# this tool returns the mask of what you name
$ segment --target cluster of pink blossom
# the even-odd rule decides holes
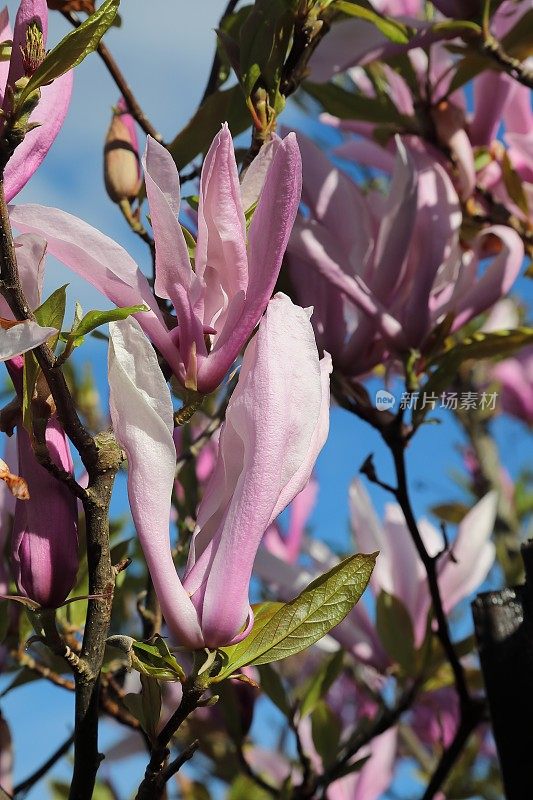
[[[311,79],[323,81],[340,72],[361,97],[375,99],[377,89],[364,67],[372,61],[400,55],[407,60],[414,83],[384,62],[381,77],[402,125],[399,132],[372,122],[323,115],[322,121],[349,137],[333,152],[334,160],[302,133],[272,134],[240,176],[230,129],[224,122],[208,149],[199,178],[195,237],[184,226],[180,177],[170,150],[149,135],[140,158],[134,121],[123,98],[115,109],[106,154],[108,193],[117,202],[136,197],[144,181],[155,259],[153,286],[124,247],[85,222],[58,208],[12,202],[43,160],[65,119],[72,89],[72,71],[43,86],[26,133],[3,172],[3,190],[15,236],[13,247],[28,318],[17,317],[7,299],[0,295],[0,352],[16,395],[2,415],[2,429],[9,434],[0,480],[0,592],[11,598],[13,585],[39,611],[61,608],[76,584],[79,565],[77,486],[66,422],[30,351],[65,337],[60,326],[38,324],[46,254],[52,255],[120,308],[134,311],[109,323],[109,416],[114,435],[127,460],[129,509],[171,643],[185,651],[217,651],[243,643],[254,629],[253,575],[267,593],[288,602],[325,572],[337,569],[340,559],[318,536],[310,537],[306,528],[319,491],[314,467],[330,430],[330,373],[355,385],[381,366],[406,378],[414,354],[416,377],[422,379],[443,347],[445,353],[477,324],[480,336],[520,327],[508,295],[520,274],[525,252],[519,225],[528,221],[526,210],[509,188],[508,171],[518,178],[528,204],[533,203],[533,119],[529,91],[504,72],[484,71],[473,80],[473,110],[469,111],[465,93],[453,87],[454,57],[437,37],[418,0],[375,2],[378,12],[409,22],[410,44],[394,42],[366,20],[346,20],[335,27],[311,62]],[[388,504],[381,521],[361,480],[355,479],[348,490],[353,552],[379,554],[369,582],[370,592],[310,652],[306,678],[327,653],[344,652],[346,668],[323,696],[339,725],[339,742],[349,742],[363,720],[376,718],[384,698],[415,680],[417,695],[408,708],[410,729],[431,755],[451,745],[463,718],[452,677],[431,683],[409,673],[377,622],[376,609],[391,601],[402,624],[402,646],[417,665],[441,628],[422,550],[435,569],[436,590],[447,618],[484,583],[494,564],[499,495],[485,484],[472,508],[463,514],[452,542],[425,519],[412,521],[422,541],[415,542],[404,505]],[[220,431],[196,462],[195,481],[201,488],[186,563],[177,568],[171,522],[186,491],[176,480],[176,465],[184,448],[183,414],[233,384]],[[391,784],[401,744],[399,716],[356,752],[344,774],[325,787],[327,800],[377,800]],[[12,34],[6,12],[0,13],[0,42],[12,39],[11,60],[0,60],[0,138],[12,109],[15,85],[32,74],[26,53],[28,26],[37,22],[46,45],[48,9],[45,0],[21,0]],[[530,425],[533,421],[533,350],[532,346],[490,365],[484,378],[501,386],[501,409]],[[247,752],[249,768],[275,782],[274,793],[302,779],[302,765],[257,746]],[[469,201],[478,190],[505,206],[516,225],[492,223],[464,233]],[[313,774],[323,775],[330,766],[313,733],[310,716],[292,714],[291,725]],[[342,161],[385,174],[386,192],[360,184],[338,165]],[[524,12],[505,0],[491,20],[496,35],[503,38]],[[478,2],[434,2],[446,18],[478,18]],[[420,130],[418,109],[426,103],[432,134]],[[28,425],[28,384],[36,367],[29,405],[35,419]],[[486,726],[478,734],[480,747],[490,750]],[[0,773],[5,733],[0,717]],[[244,678],[262,684],[264,676],[253,671]],[[17,475],[25,491],[12,489]],[[286,530],[278,517],[287,509]],[[209,721],[218,711],[202,710]]]

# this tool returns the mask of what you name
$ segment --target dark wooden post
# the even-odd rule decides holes
[[[527,583],[515,587],[480,594],[472,604],[474,623],[494,735],[499,757],[505,792],[507,800],[531,800],[533,796],[533,541],[529,540],[522,548]]]

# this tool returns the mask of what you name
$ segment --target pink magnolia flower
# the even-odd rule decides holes
[[[9,557],[8,547],[12,529],[12,524],[15,508],[15,498],[5,482],[0,480],[0,596],[9,594],[10,572],[8,561]],[[13,473],[17,474],[17,450],[15,437],[8,437],[4,447],[3,458]],[[0,674],[3,670],[9,655],[9,648],[0,644]],[[8,611],[9,624],[13,617],[18,612],[12,603]]]
[[[453,314],[452,331],[456,330],[494,303],[509,290],[519,271],[523,256],[523,245],[517,233],[503,226],[492,226],[478,236],[471,249],[465,251],[459,246],[458,235],[461,217],[458,198],[445,171],[425,149],[398,141],[398,148],[389,195],[386,199],[375,193],[365,196],[346,175],[334,167],[316,146],[299,134],[304,170],[303,199],[310,213],[298,215],[288,247],[290,275],[298,302],[315,304],[314,324],[319,345],[332,353],[336,368],[351,376],[363,374],[384,360],[385,354],[400,355],[412,348],[421,348],[434,327],[448,314]],[[501,249],[481,277],[477,275],[484,253],[485,238],[491,234],[501,241]]]
[[[449,747],[455,735],[460,722],[460,707],[459,700],[456,690],[451,686],[442,688],[432,692],[424,692],[414,705],[411,722],[413,729],[421,741],[425,744],[437,746],[443,750]]]
[[[41,89],[41,97],[37,107],[30,116],[30,123],[39,125],[26,135],[23,142],[16,149],[6,167],[4,175],[4,190],[8,202],[20,191],[42,162],[61,128],[68,109],[72,88],[73,73],[69,72]],[[0,61],[0,106],[5,111],[9,111],[11,103],[9,89],[22,77],[31,73],[34,69],[22,51],[26,51],[28,26],[35,23],[42,32],[43,48],[47,46],[48,10],[46,0],[21,0],[17,13],[13,33],[10,27],[7,9],[0,11],[0,41],[13,40],[11,61]],[[0,130],[4,125],[0,119]]]
[[[368,760],[360,770],[336,781],[328,788],[327,796],[328,800],[378,800],[391,786],[393,780],[397,751],[397,728],[394,727],[375,737],[369,745],[359,751],[357,755],[357,759],[369,756]]]
[[[60,210],[29,205],[11,209],[12,221],[20,231],[38,233],[46,239],[49,252],[91,283],[119,306],[146,303],[150,310],[138,316],[139,322],[184,386],[203,393],[211,392],[219,385],[260,319],[273,290],[300,199],[301,181],[300,157],[294,134],[281,142],[267,171],[250,227],[247,233],[231,136],[226,124],[215,138],[206,157],[201,176],[198,215],[198,238],[192,267],[187,244],[177,217],[180,210],[180,190],[178,174],[170,154],[149,136],[144,159],[146,187],[156,246],[156,295],[170,300],[176,309],[177,326],[169,331],[146,279],[128,254],[110,239],[83,222]]]
[[[354,761],[368,756],[368,760],[361,769],[336,781],[329,786],[326,795],[328,800],[378,800],[392,784],[397,753],[397,738],[398,732],[396,727],[392,727],[372,740],[370,744],[362,748],[358,753]],[[306,718],[300,723],[299,728],[300,737],[305,750],[315,770],[319,774],[324,770],[322,759],[315,749],[312,737],[310,719]]]
[[[501,387],[500,396],[501,405],[504,411],[529,425],[533,425],[533,346],[528,346],[513,357],[504,360],[495,365],[491,371],[491,376],[499,382]]]
[[[112,324],[109,370],[111,413],[117,437],[126,451],[129,459],[128,488],[133,517],[167,624],[176,639],[192,648],[220,646],[242,637],[241,630],[252,623],[247,590],[256,553],[266,529],[307,483],[317,456],[328,434],[330,357],[319,360],[308,314],[280,293],[271,300],[257,333],[246,349],[239,381],[230,401],[220,439],[217,462],[198,511],[197,521],[183,583],[179,579],[172,559],[168,520],[176,457],[173,435],[173,412],[170,394],[152,349],[134,320]]]
[[[427,36],[426,28],[430,25],[423,17],[424,4],[419,0],[379,0],[373,4],[379,12],[398,19],[418,31],[409,44],[399,44],[390,40],[374,24],[358,18],[349,18],[333,25],[331,30],[312,56],[310,63],[311,81],[326,82],[334,75],[345,71],[355,65],[369,63],[377,59],[386,60],[436,38]]]
[[[385,63],[395,56],[430,46],[441,41],[455,38],[456,34],[453,30],[432,30],[435,20],[428,20],[424,5],[420,0],[379,0],[373,4],[380,12],[393,17],[415,31],[406,44],[393,42],[372,24],[361,19],[348,18],[333,25],[331,31],[314,53],[310,63],[311,80],[318,82],[326,82],[334,75],[344,72],[354,66],[368,64],[378,59]],[[491,27],[496,36],[500,38],[512,28],[528,10],[528,3],[507,0],[499,6],[491,20]],[[480,0],[438,0],[433,4],[447,16],[456,16],[455,12],[463,9],[467,18],[473,15],[474,6]]]
[[[44,607],[56,607],[64,601],[74,585],[78,568],[77,501],[71,491],[37,462],[28,432],[19,421],[16,434],[18,457],[18,472],[26,481],[29,488],[30,500],[16,500],[11,544],[13,573],[20,591]],[[7,331],[0,333],[0,350],[18,395],[22,396],[22,380],[23,358],[21,354],[45,341],[58,331],[53,328],[42,328],[35,323],[25,328],[24,323],[15,325]],[[45,242],[33,235],[22,235],[15,240],[20,279],[30,308],[34,309],[40,304],[44,268]],[[51,459],[56,465],[73,474],[73,464],[67,438],[56,416],[52,416],[47,423],[45,437]],[[9,319],[13,316],[4,299],[0,297],[0,316]],[[18,330],[23,331],[16,342],[5,335]]]
[[[431,602],[425,571],[409,532],[400,507],[395,504],[387,504],[383,523],[377,518],[369,497],[361,482],[356,478],[350,489],[350,497],[352,528],[357,545],[364,553],[379,549],[380,555],[371,579],[371,584],[376,595],[382,590],[402,601],[412,621],[416,647],[420,647],[424,638]],[[489,491],[467,514],[459,525],[457,534],[451,545],[451,550],[442,555],[438,563],[438,577],[444,610],[446,615],[462,600],[470,595],[485,579],[494,561],[495,548],[490,538],[493,530],[497,507],[497,494]],[[435,555],[443,549],[442,536],[425,518],[417,523],[425,545],[430,555]]]
[[[510,207],[519,216],[528,217],[509,196],[506,188],[502,163],[505,151],[523,183],[526,196],[533,203],[533,155],[530,92],[503,72],[484,71],[473,79],[474,109],[468,113],[466,94],[463,90],[449,91],[454,72],[454,59],[440,41],[432,45],[430,51],[411,47],[409,54],[410,64],[419,84],[417,93],[426,99],[439,144],[450,151],[455,165],[455,181],[462,199],[466,200],[473,192],[477,182],[492,191],[495,197]],[[390,137],[383,147],[375,140],[379,125],[365,121],[342,120],[323,113],[322,121],[359,136],[336,149],[337,154],[361,164],[389,171],[394,144]],[[416,105],[411,89],[403,77],[384,62],[382,69],[388,88],[389,100],[415,131],[418,127]],[[501,39],[520,19],[527,9],[527,4],[503,2],[490,22],[495,35]],[[347,71],[360,93],[369,97],[375,97],[375,87],[361,67],[355,67]],[[491,162],[476,175],[475,156],[479,147],[488,148]],[[447,5],[451,16],[453,6],[474,7],[475,1],[446,0],[442,5]],[[431,156],[446,167],[450,166],[441,152],[434,148]],[[506,149],[497,139],[502,118],[505,126],[504,141]],[[351,59],[351,65],[358,61]]]
[[[529,346],[524,348],[514,356],[498,362],[489,369],[489,378],[496,380],[500,385],[500,398],[501,406],[504,411],[529,425],[533,424],[533,347]],[[520,323],[518,308],[512,299],[506,298],[495,305],[482,327],[482,332],[490,332],[515,329]],[[501,478],[502,486],[505,491],[507,502],[512,502],[514,487],[509,475],[502,473]]]

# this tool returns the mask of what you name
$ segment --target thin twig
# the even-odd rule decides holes
[[[409,688],[405,690],[392,707],[384,706],[371,723],[364,726],[354,734],[346,744],[342,756],[319,776],[315,779],[314,784],[302,793],[299,786],[295,790],[294,798],[301,800],[309,800],[314,797],[317,789],[327,787],[344,774],[346,768],[352,761],[359,751],[376,737],[388,730],[398,723],[404,712],[410,708],[419,690],[419,682],[414,682]]]
[[[443,606],[438,583],[437,564],[437,559],[430,556],[425,546],[414,515],[409,495],[405,461],[405,444],[401,436],[393,429],[387,429],[383,437],[389,448],[393,457],[397,481],[397,487],[394,494],[401,508],[414,544],[426,571],[427,579],[437,626],[437,634],[454,675],[455,686],[463,709],[468,708],[471,703],[471,698],[466,679],[464,669],[452,643],[448,622]],[[401,425],[401,414],[397,421]]]
[[[143,111],[131,89],[125,77],[105,44],[102,41],[98,46],[97,51],[125,101],[129,112],[147,136],[148,134],[159,142],[163,141],[161,134],[155,129]],[[66,11],[59,12],[65,17],[72,26],[77,28],[81,25],[81,21],[74,12]]]
[[[48,681],[61,688],[71,691],[75,691],[75,686],[73,681],[60,675],[28,654],[20,650],[12,650],[11,655],[21,666],[29,669]]]
[[[115,578],[111,562],[109,544],[109,506],[114,480],[122,459],[122,452],[112,434],[107,432],[93,438],[81,422],[64,376],[49,347],[45,343],[33,350],[53,397],[61,424],[78,451],[89,476],[88,488],[82,499],[85,513],[89,583],[89,602],[80,659],[76,664],[75,759],[74,772],[69,797],[73,800],[90,800],[101,758],[98,749],[99,676],[104,657],[105,643],[110,622]],[[0,290],[17,320],[30,320],[34,318],[21,286],[12,231],[4,191],[3,170],[10,154],[3,142],[0,178]]]
[[[466,713],[462,715],[460,724],[452,741],[449,746],[445,749],[437,766],[425,790],[421,800],[432,800],[439,792],[463,750],[471,734],[476,728],[483,718],[484,714],[484,704],[478,701],[474,703],[471,703]]]
[[[199,740],[195,740],[189,745],[188,745],[176,759],[168,764],[161,772],[161,776],[160,780],[163,786],[176,774],[185,763],[191,759],[199,747]]]
[[[279,795],[279,790],[262,778],[262,776],[255,772],[252,768],[247,759],[244,751],[242,742],[236,742],[236,754],[243,773],[254,783],[260,788],[272,796],[277,798]]]
[[[211,68],[207,83],[199,105],[202,105],[208,97],[214,93],[219,88],[219,76],[221,65],[221,61],[218,46],[216,46]],[[239,0],[229,0],[225,9],[220,19],[218,26],[219,30],[223,26],[224,22],[229,15],[232,14]]]
[[[183,693],[180,705],[159,733],[154,743],[149,763],[146,769],[144,778],[139,787],[135,800],[159,800],[164,790],[165,783],[161,777],[167,766],[167,761],[169,753],[168,745],[175,733],[192,712],[196,710],[201,699],[206,690],[207,675],[204,681],[201,677],[195,676],[188,679],[183,685]]]
[[[522,62],[506,53],[502,45],[491,33],[482,38],[481,49],[483,53],[491,58],[508,74],[518,82],[530,89],[533,89],[533,72]]]

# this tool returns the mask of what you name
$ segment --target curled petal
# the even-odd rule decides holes
[[[301,160],[295,134],[289,134],[278,146],[248,232],[248,271],[246,288],[236,292],[228,308],[222,331],[215,339],[212,351],[199,368],[199,388],[203,391],[211,391],[218,385],[249,337],[264,311],[270,298],[278,276],[290,233],[297,211],[301,193]],[[215,326],[220,330],[219,320]]]
[[[136,320],[130,318],[124,321],[110,324],[109,375],[111,415],[115,434],[128,456],[128,492],[132,514],[153,583],[167,624],[180,643],[195,648],[203,647],[203,639],[195,609],[176,572],[171,551],[169,531],[169,519],[176,461],[176,452],[173,437],[173,409],[169,390],[160,369],[154,352]]]
[[[13,225],[22,232],[37,234],[46,240],[48,253],[59,259],[63,264],[86,280],[118,306],[146,304],[150,310],[139,315],[139,320],[143,328],[165,357],[172,368],[179,372],[177,353],[147,280],[131,257],[122,247],[93,227],[71,215],[58,209],[28,204],[10,207],[10,217]]]
[[[6,330],[6,321],[0,320],[0,361],[6,361],[35,348],[42,344],[53,335],[57,333],[57,329],[50,327],[42,327],[33,321],[27,320],[22,322],[10,323]]]
[[[326,383],[330,368],[329,359],[320,366],[312,329],[306,312],[293,304],[285,295],[279,294],[272,299],[256,336],[247,347],[238,385],[230,401],[221,437],[216,467],[198,511],[198,524],[193,538],[185,582],[199,613],[206,642],[211,646],[228,643],[245,624],[248,611],[248,587],[256,552],[267,527],[308,481],[316,458],[327,434],[329,393]]]
[[[6,201],[10,202],[22,189],[43,161],[61,128],[67,113],[71,97],[73,81],[73,72],[68,72],[49,85],[42,88],[40,101],[30,117],[30,123],[36,123],[37,127],[27,133],[23,141],[16,149],[13,155],[8,162],[5,171],[5,185]]]
[[[439,560],[439,584],[446,614],[463,599],[469,596],[485,579],[494,561],[495,555],[495,547],[491,540],[496,517],[498,501],[497,493],[493,491],[483,497],[467,514],[459,525],[456,540],[452,543],[451,554],[449,552]]]

